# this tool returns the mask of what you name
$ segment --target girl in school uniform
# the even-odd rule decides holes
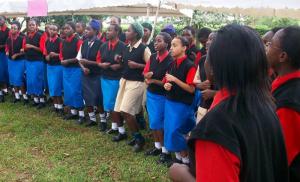
[[[133,150],[136,152],[140,152],[142,150],[145,143],[145,139],[144,138],[139,131],[139,127],[135,117],[136,113],[137,114],[141,111],[142,107],[143,96],[145,89],[144,78],[142,73],[145,66],[146,61],[149,60],[151,53],[149,49],[142,43],[143,31],[143,26],[139,23],[132,23],[129,27],[126,33],[126,38],[130,43],[125,49],[123,53],[123,60],[124,70],[122,76],[114,110],[117,112],[122,112],[124,118],[129,128],[133,135],[133,139],[129,141],[129,145],[133,146]],[[119,133],[119,135],[115,136],[114,141],[119,141],[126,138],[127,136],[124,132],[124,134]]]
[[[290,182],[295,182],[300,181],[300,140],[299,142],[300,134],[300,60],[300,27],[293,26],[281,29],[277,31],[269,43],[267,43],[267,54],[270,65],[278,75],[272,84],[272,93],[276,101],[276,112],[279,118],[283,131],[288,159]]]
[[[200,50],[196,47],[195,42],[196,31],[193,27],[189,26],[184,27],[184,28],[182,32],[182,36],[186,38],[189,42],[189,45],[187,49],[186,50],[186,54],[189,59],[193,61],[196,66],[198,65],[202,55],[201,54]]]
[[[121,114],[118,112],[114,112],[114,108],[119,87],[119,81],[122,75],[122,66],[119,59],[122,57],[122,54],[125,49],[125,43],[119,40],[119,35],[122,31],[120,26],[116,24],[113,24],[108,27],[107,34],[106,32],[108,41],[103,44],[100,48],[100,60],[98,64],[102,70],[101,81],[101,85],[103,96],[103,104],[105,112],[111,113],[112,123],[111,129],[107,131],[108,134],[112,134],[120,132],[120,133],[125,134],[125,130],[121,122]]]
[[[289,181],[288,176],[288,165],[286,156],[284,139],[279,121],[275,112],[269,87],[268,64],[263,43],[257,32],[247,27],[233,24],[225,26],[218,31],[216,38],[211,45],[209,49],[207,63],[211,68],[213,74],[207,73],[208,79],[213,78],[220,89],[216,95],[209,111],[191,133],[189,144],[191,161],[190,170],[196,178],[196,181],[206,181],[225,182],[229,181],[234,182],[255,181],[274,182]],[[188,181],[176,179],[185,176],[181,173],[189,171],[188,167],[177,164],[171,168],[170,173],[174,178],[176,181]]]
[[[155,156],[160,155],[160,159],[159,162],[163,163],[169,159],[171,159],[171,155],[164,146],[163,140],[164,120],[164,110],[166,97],[165,96],[164,84],[162,81],[167,71],[173,62],[173,59],[168,50],[169,50],[171,43],[172,39],[170,35],[166,32],[162,32],[156,36],[154,46],[157,53],[151,55],[150,60],[147,62],[143,74],[144,72],[145,81],[148,86],[146,96],[146,105],[148,113],[149,119],[150,128],[155,142],[154,147],[146,152],[145,155],[150,156]]]
[[[64,105],[70,107],[70,113],[64,116],[64,120],[77,119],[79,115],[79,120],[83,120],[84,116],[84,112],[83,110],[84,106],[82,92],[81,80],[81,76],[82,72],[77,59],[76,58],[82,42],[75,34],[75,23],[70,21],[64,24],[64,33],[66,36],[65,40],[62,43],[60,49],[60,57],[61,63],[63,67],[63,79],[64,101]]]
[[[28,23],[28,30],[27,34],[24,39],[23,44],[23,48],[25,53],[26,63],[26,76],[27,90],[27,94],[32,96],[34,100],[33,105],[34,106],[38,106],[38,108],[46,107],[45,106],[45,98],[43,97],[44,89],[44,61],[43,52],[45,43],[43,38],[42,40],[42,35],[37,29],[37,21],[34,19],[30,19]]]
[[[0,16],[0,103],[3,102],[4,102],[4,93],[7,93],[8,75],[8,70],[7,57],[5,51],[5,45],[9,35],[9,31],[10,31],[7,27],[5,23],[6,20],[4,16]]]
[[[47,65],[47,74],[49,93],[53,101],[54,111],[60,114],[61,115],[63,115],[63,102],[62,97],[63,77],[63,73],[60,59],[59,58],[59,53],[62,40],[58,37],[58,26],[52,23],[49,27],[49,31],[50,35],[45,44],[45,48],[44,52],[45,58]]]
[[[9,38],[7,39],[6,46],[6,54],[8,57],[9,82],[12,87],[13,85],[15,98],[14,103],[21,101],[21,97],[23,95],[24,103],[28,103],[28,96],[27,98],[24,82],[25,76],[24,78],[25,68],[25,60],[24,53],[22,47],[23,43],[23,39],[24,37],[20,35],[20,23],[16,21],[15,21],[11,23],[11,28]],[[21,96],[20,95],[20,90],[21,92]]]
[[[87,34],[86,35],[86,39],[83,43],[78,53],[77,58],[80,64],[83,71],[81,78],[83,96],[89,117],[89,119],[85,126],[89,127],[92,126],[97,125],[96,116],[94,111],[94,107],[98,108],[100,112],[100,120],[99,127],[105,127],[106,123],[106,119],[105,114],[103,110],[102,103],[102,96],[100,84],[100,73],[101,69],[98,67],[97,62],[99,62],[100,56],[99,49],[102,43],[97,37],[97,35],[100,29],[100,25],[98,21],[93,19],[89,24],[86,29]],[[78,124],[82,124],[83,121],[78,120]]]
[[[181,36],[173,38],[170,51],[174,59],[174,62],[168,70],[164,80],[164,87],[166,91],[166,95],[164,119],[164,144],[166,148],[169,152],[175,152],[176,157],[176,161],[186,164],[188,164],[189,160],[187,150],[187,144],[185,136],[190,132],[195,125],[195,121],[193,117],[194,113],[193,107],[195,87],[193,81],[196,71],[194,63],[190,61],[185,53],[189,45],[189,43],[187,39]]]

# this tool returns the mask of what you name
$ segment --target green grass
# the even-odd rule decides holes
[[[75,124],[69,121],[65,121],[58,117],[47,109],[39,111],[34,108],[21,104],[13,104],[9,100],[4,103],[0,103],[0,181],[168,181],[167,176],[167,167],[156,164],[157,157],[144,157],[143,153],[135,154],[125,142],[115,143],[111,142],[111,136],[98,132],[96,128],[86,128]]]

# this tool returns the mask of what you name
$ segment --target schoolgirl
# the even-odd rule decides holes
[[[59,28],[56,24],[52,24],[50,25],[49,26],[49,37],[46,42],[45,44],[45,48],[44,52],[45,58],[47,65],[47,76],[48,82],[49,94],[53,101],[53,105],[54,111],[60,114],[61,115],[63,115],[63,102],[62,98],[63,82],[63,69],[61,65],[61,62],[59,58],[59,53],[62,40],[58,37],[58,32]]]
[[[24,37],[20,35],[20,23],[17,21],[15,21],[11,23],[11,28],[9,38],[7,39],[6,46],[6,55],[8,56],[9,80],[10,85],[14,88],[14,103],[19,102],[20,100],[23,95],[24,103],[28,103],[28,96],[27,98],[24,82],[25,76],[24,78],[25,68],[25,61],[24,52],[22,48],[23,42]]]
[[[75,34],[75,23],[70,21],[64,24],[64,34],[66,37],[62,43],[60,49],[60,57],[61,63],[63,67],[63,79],[64,101],[64,105],[70,107],[70,113],[64,116],[64,120],[76,119],[78,118],[83,121],[84,115],[83,107],[84,108],[82,92],[81,79],[82,72],[77,59],[76,58],[82,42]]]
[[[106,132],[109,134],[118,133],[118,131],[123,134],[125,133],[125,128],[120,124],[121,119],[122,121],[120,113],[114,111],[114,107],[119,87],[119,81],[122,75],[122,66],[120,62],[120,58],[122,57],[123,52],[125,49],[125,44],[119,40],[119,35],[121,32],[121,28],[118,24],[113,24],[108,27],[107,34],[106,32],[108,41],[103,44],[100,48],[100,60],[98,64],[102,70],[101,79],[101,85],[103,96],[103,104],[105,112],[111,113],[112,123],[111,129]],[[100,130],[104,132],[104,128]]]
[[[166,94],[163,86],[164,84],[162,81],[167,71],[173,62],[173,59],[168,50],[169,50],[171,43],[172,39],[170,35],[166,32],[162,32],[156,36],[154,46],[157,52],[151,55],[150,60],[146,64],[144,71],[144,75],[146,84],[148,85],[146,99],[146,105],[148,113],[150,128],[152,130],[152,134],[154,138],[154,148],[152,148],[144,154],[148,156],[153,156],[160,155],[160,162],[164,163],[168,158],[171,159],[171,155],[164,146],[163,140],[164,122],[164,110],[166,97],[165,94]]]
[[[189,41],[189,45],[187,49],[186,50],[186,54],[188,58],[192,61],[193,61],[196,66],[198,65],[202,55],[201,54],[200,50],[196,47],[195,42],[196,31],[193,27],[189,26],[187,26],[183,28],[182,35],[184,37]]]

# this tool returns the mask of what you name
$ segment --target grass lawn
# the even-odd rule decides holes
[[[157,158],[153,157],[145,158],[143,153],[136,154],[132,152],[131,148],[124,141],[118,144],[111,142],[111,136],[98,132],[96,128],[86,128],[75,124],[70,121],[65,121],[58,117],[54,113],[50,113],[49,109],[37,110],[28,106],[23,106],[23,103],[14,104],[8,99],[5,103],[0,103],[0,181],[168,181],[167,176],[167,167],[156,164]]]

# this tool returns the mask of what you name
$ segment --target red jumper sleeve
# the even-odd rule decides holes
[[[145,67],[144,68],[143,74],[145,74],[149,72],[150,68],[150,61],[149,59],[146,63]]]
[[[96,61],[97,63],[101,63],[102,62],[101,57],[101,52],[99,51],[97,52]]]
[[[282,128],[285,140],[286,148],[287,149],[288,163],[290,165],[298,154],[300,154],[300,127],[300,113],[292,109],[288,108],[281,108],[276,111],[280,121]]]
[[[189,71],[188,72],[186,79],[186,83],[189,85],[194,85],[193,81],[197,70],[196,69],[195,67],[191,67]]]
[[[195,61],[195,65],[198,65],[200,61],[201,57],[202,56],[200,51],[198,52],[197,52]]]
[[[64,60],[62,53],[62,43],[61,41],[59,48],[60,46],[59,57],[59,58],[61,61]]]
[[[235,182],[239,182],[240,165],[240,161],[238,157],[222,146],[210,141],[197,140],[195,147],[196,171],[196,181],[199,182],[207,181],[212,182],[222,182],[226,181]]]

